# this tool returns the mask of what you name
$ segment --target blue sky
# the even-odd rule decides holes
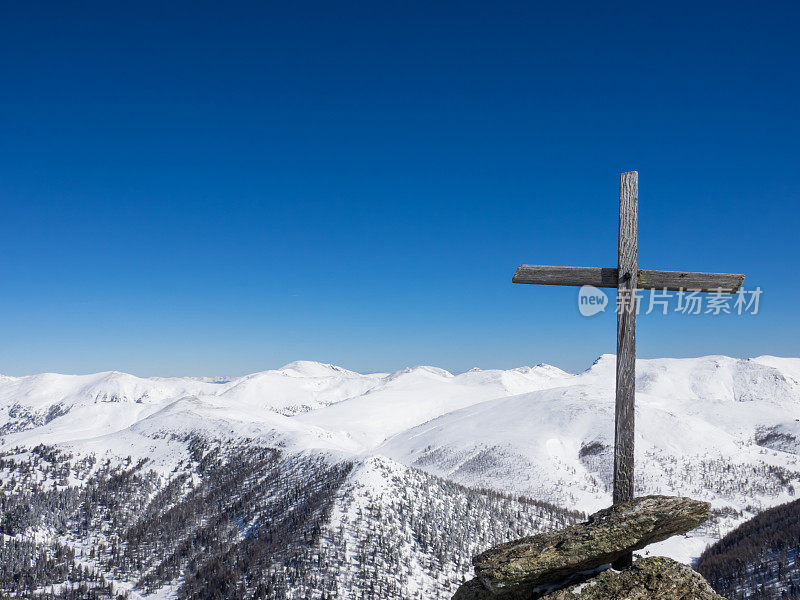
[[[615,315],[579,316],[575,289],[511,285],[518,263],[616,266],[617,182],[620,171],[640,171],[639,263],[641,268],[741,272],[764,290],[758,316],[647,315],[639,319],[638,356],[800,354],[798,250],[800,170],[796,25],[800,11],[797,3],[636,3],[438,2],[308,3],[22,3],[6,6],[1,24],[0,228],[0,373],[125,371],[142,375],[241,374],[308,358],[369,372],[429,363],[456,371],[547,362],[572,370],[585,369],[598,354],[615,351]]]

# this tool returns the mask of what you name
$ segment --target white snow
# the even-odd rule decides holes
[[[359,374],[333,365],[304,361],[230,380],[191,378],[141,378],[118,372],[79,375],[44,374],[25,377],[0,376],[0,449],[57,443],[76,455],[91,452],[111,457],[147,457],[165,474],[186,456],[183,440],[189,433],[224,439],[248,439],[294,451],[320,451],[362,460],[379,455],[461,483],[526,495],[587,512],[609,505],[614,424],[614,356],[604,354],[588,370],[574,375],[546,365],[505,370],[473,370],[456,375],[434,367],[413,367],[389,374]],[[674,538],[644,552],[661,552],[688,563],[710,542],[757,510],[794,498],[800,477],[800,359],[764,356],[748,360],[711,356],[701,358],[637,360],[637,493],[682,494],[711,501],[715,509],[731,509],[737,513],[687,537]],[[386,481],[353,482],[378,494]],[[383,470],[361,468],[352,477],[372,477]]]

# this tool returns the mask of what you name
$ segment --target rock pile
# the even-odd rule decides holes
[[[722,600],[701,576],[688,567],[666,558],[649,558],[638,561],[623,571],[609,569],[610,563],[648,545],[691,530],[706,521],[710,515],[710,504],[686,498],[663,496],[644,496],[595,513],[587,521],[561,530],[524,538],[497,546],[473,558],[476,578],[460,587],[452,600],[527,600],[535,598],[550,600],[610,599],[617,600]]]

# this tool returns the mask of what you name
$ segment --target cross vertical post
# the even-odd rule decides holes
[[[615,407],[615,438],[613,503],[617,504],[631,500],[634,495],[634,437],[635,415],[635,354],[637,267],[638,178],[638,172],[633,171],[621,174],[619,186],[618,277],[617,322],[616,398]],[[618,567],[629,566],[633,555],[620,559]]]

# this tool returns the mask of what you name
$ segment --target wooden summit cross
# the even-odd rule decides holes
[[[638,171],[621,173],[619,187],[619,213],[618,268],[572,267],[529,265],[520,265],[513,278],[513,283],[618,288],[617,313],[617,339],[614,474],[613,503],[617,504],[632,499],[634,494],[634,422],[635,364],[636,289],[657,289],[662,290],[736,293],[743,282],[745,275],[733,274],[637,270]],[[618,567],[629,566],[632,559],[631,554],[614,564]]]

